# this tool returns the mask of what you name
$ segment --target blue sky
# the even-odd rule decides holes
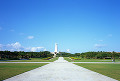
[[[120,32],[120,1],[118,0],[0,0],[0,50],[8,50],[12,51],[16,50],[33,51],[41,51],[45,50],[53,52],[54,50],[54,44],[58,42],[58,45],[59,51],[72,52],[70,53],[93,51],[114,51],[119,52],[120,50],[120,36],[119,38]]]

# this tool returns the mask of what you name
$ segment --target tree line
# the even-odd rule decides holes
[[[0,51],[0,60],[14,60],[23,59],[36,58],[40,58],[53,57],[53,54],[52,54],[48,51],[32,52],[16,51],[12,52],[10,51]]]
[[[109,59],[116,58],[120,58],[120,53],[114,52],[115,51],[111,52],[97,51],[99,52],[91,52],[77,53],[73,54],[64,52],[60,52],[57,56],[70,57],[79,57],[89,59]]]
[[[30,52],[18,51],[10,52],[12,51],[0,51],[0,60],[15,60],[22,59],[37,58],[42,58],[53,57],[53,54],[52,54],[48,51],[32,52]],[[120,53],[114,52],[115,51],[111,52],[97,51],[99,52],[91,52],[77,53],[73,54],[64,52],[59,52],[57,55],[57,57],[61,57],[59,56],[66,57],[77,57],[89,59],[107,59],[120,58]]]

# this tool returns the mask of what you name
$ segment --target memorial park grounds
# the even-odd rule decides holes
[[[112,53],[108,52],[110,53],[104,52],[92,52],[84,53],[80,54],[80,53],[73,54],[62,52],[58,54],[56,58],[52,58],[53,55],[48,52],[33,52],[35,53],[31,52],[30,53],[26,52],[15,52],[3,51],[5,52],[1,52],[1,58],[0,62],[52,62],[58,59],[58,57],[65,57],[63,58],[69,62],[75,62],[73,63],[79,66],[81,66],[88,69],[99,73],[110,77],[116,79],[120,81],[120,53],[114,53],[114,52]],[[0,63],[0,81],[25,72],[42,66],[48,63]],[[93,62],[109,62],[107,63],[91,63]],[[78,63],[80,62],[92,62],[90,63]],[[106,59],[106,57],[111,57],[111,59]],[[112,61],[114,58],[115,62],[112,62]],[[19,58],[23,58],[18,60],[16,60]],[[29,57],[34,57],[32,58]],[[17,57],[17,59],[15,58]],[[12,61],[11,59],[12,57]],[[13,54],[15,55],[12,55]]]

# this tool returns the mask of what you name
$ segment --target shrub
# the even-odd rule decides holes
[[[82,60],[80,58],[70,57],[71,59],[76,60]]]
[[[75,58],[75,60],[82,60],[79,58]]]
[[[53,57],[46,57],[48,58],[43,58],[43,60],[48,60],[52,58]]]
[[[69,57],[72,59],[74,59],[74,57]]]

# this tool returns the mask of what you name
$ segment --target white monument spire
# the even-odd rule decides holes
[[[58,52],[58,45],[59,44],[55,43],[55,47],[54,56],[52,57],[56,57],[56,55]]]
[[[57,45],[59,44],[55,43],[55,51],[54,52],[58,53],[58,49]]]

